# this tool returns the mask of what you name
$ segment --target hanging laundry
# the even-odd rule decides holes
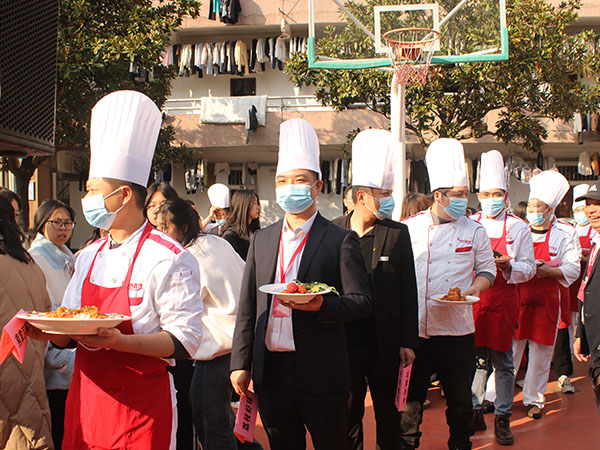
[[[214,172],[216,179],[216,183],[219,183],[227,185],[229,184],[230,165],[226,161],[221,163],[215,163]]]
[[[244,74],[249,75],[249,64],[247,54],[247,47],[244,41],[238,40],[235,46],[235,57],[236,65],[238,73],[244,72]]]
[[[249,144],[249,139],[250,131],[256,131],[258,128],[257,110],[254,104],[248,110],[248,112],[245,129],[246,129],[246,144]]]

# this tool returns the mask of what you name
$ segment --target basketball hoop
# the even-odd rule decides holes
[[[422,85],[426,83],[427,76],[430,64],[434,51],[434,46],[440,37],[440,33],[436,30],[425,28],[399,28],[387,32],[382,35],[388,45],[388,54],[390,59],[399,83],[405,85],[409,83],[418,83]]]

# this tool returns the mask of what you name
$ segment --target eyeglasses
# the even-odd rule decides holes
[[[64,229],[69,230],[73,229],[75,222],[71,221],[60,221],[55,220],[51,221],[46,222],[50,224],[56,230],[60,230],[64,228]]]

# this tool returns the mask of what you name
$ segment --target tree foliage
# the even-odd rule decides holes
[[[569,28],[577,21],[581,0],[566,0],[557,7],[550,6],[545,0],[507,0],[507,17],[510,45],[510,60],[503,62],[467,63],[432,67],[426,86],[408,86],[406,94],[407,128],[416,134],[424,145],[439,137],[454,137],[460,139],[490,135],[505,143],[517,143],[534,153],[541,151],[547,132],[541,120],[546,118],[567,121],[576,112],[594,111],[600,104],[600,89],[597,84],[581,81],[596,75],[600,68],[600,56],[590,50],[589,44],[595,36],[592,29],[574,33]],[[363,103],[373,110],[388,116],[390,105],[389,93],[390,77],[387,73],[374,70],[309,70],[306,55],[297,54],[287,64],[286,71],[297,85],[315,85],[317,98],[324,104],[342,110],[355,103]],[[318,39],[318,54],[347,58],[365,58],[376,57],[371,39],[353,23],[349,21],[341,31],[331,26],[326,28],[324,37]],[[374,5],[397,4],[397,0],[368,0],[364,2],[347,1],[346,7],[368,27],[372,27]],[[473,0],[469,14],[477,14],[483,17],[491,12],[481,10],[483,3]],[[484,119],[489,112],[500,110],[498,121],[490,129]],[[468,36],[475,40],[486,40],[486,35],[478,35],[474,29]],[[440,4],[449,10],[458,2],[440,0]],[[451,42],[453,36],[445,36]]]
[[[184,18],[198,16],[201,3],[196,0],[62,0],[60,5],[58,39],[57,72],[56,150],[80,150],[80,167],[86,167],[89,156],[89,126],[91,109],[100,98],[115,90],[134,89],[147,95],[161,108],[170,93],[170,84],[176,75],[175,68],[162,66],[160,62],[162,53],[168,45],[173,31],[180,26]],[[177,161],[185,158],[188,153],[184,146],[173,146],[174,133],[172,127],[163,126],[155,156],[155,164],[160,165],[172,160]],[[13,161],[6,165],[16,176],[19,193],[26,208],[27,183],[36,169],[46,158],[29,157],[20,162]],[[151,73],[148,81],[135,79],[128,68],[133,63]],[[24,209],[22,220],[28,220],[28,211]]]

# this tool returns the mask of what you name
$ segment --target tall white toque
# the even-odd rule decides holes
[[[147,185],[153,157],[162,121],[161,112],[151,99],[142,93],[135,91],[124,90],[114,92],[103,97],[92,109],[90,131],[90,144],[91,154],[89,178],[110,178],[133,183],[143,186]]]
[[[574,210],[579,207],[585,207],[585,200],[577,201],[575,200],[578,198],[586,194],[590,188],[590,185],[583,183],[585,184],[580,184],[573,187],[573,200],[572,209]]]
[[[391,133],[385,130],[369,129],[360,132],[355,138],[352,145],[352,185],[391,190],[393,186],[394,178],[394,146]]]
[[[440,138],[430,144],[425,156],[427,169],[430,181],[430,187],[431,191],[442,188],[451,188],[457,186],[468,186],[465,164],[463,145],[458,140],[449,138]]]
[[[501,189],[507,192],[507,186],[504,167],[504,163],[502,155],[498,150],[492,150],[482,154],[481,158],[479,190],[480,192],[493,189]]]
[[[537,199],[543,202],[551,208],[556,208],[570,188],[570,185],[568,181],[563,175],[556,171],[552,170],[548,170],[540,173],[531,178],[529,182],[530,191],[529,200],[533,199]]]
[[[230,207],[230,191],[229,187],[225,185],[220,183],[216,183],[211,186],[207,191],[207,195],[212,206],[223,209]]]
[[[315,131],[312,125],[307,121],[303,119],[294,118],[281,123],[280,128],[279,145],[278,162],[276,176],[291,170],[300,169],[310,170],[318,173],[319,179],[321,178],[320,163],[319,161],[320,151],[318,139]]]

